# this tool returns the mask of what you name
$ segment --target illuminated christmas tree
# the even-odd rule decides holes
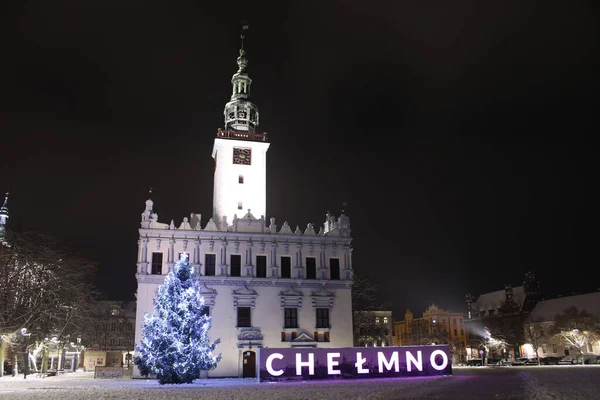
[[[142,341],[136,348],[137,356],[133,359],[143,376],[155,374],[161,384],[190,383],[200,375],[200,371],[215,369],[222,355],[212,355],[220,339],[210,343],[208,335],[211,325],[211,317],[204,313],[204,299],[201,293],[198,279],[194,275],[186,257],[182,257],[165,278],[164,283],[158,287],[154,301],[154,314],[145,313],[142,329]]]

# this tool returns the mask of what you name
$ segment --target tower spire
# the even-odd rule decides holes
[[[247,72],[248,60],[246,56],[245,42],[246,34],[249,26],[245,21],[242,25],[240,36],[241,43],[240,44],[239,55],[237,59],[238,70],[232,77],[232,93],[230,102],[226,104],[224,112],[225,126],[225,131],[244,132],[255,133],[258,122],[258,108],[250,100],[250,88],[252,81]]]

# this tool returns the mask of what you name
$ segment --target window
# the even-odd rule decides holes
[[[161,275],[162,273],[162,267],[163,253],[161,252],[153,252],[152,255],[151,274],[156,275]]]
[[[285,308],[284,311],[284,328],[296,328],[298,327],[297,322],[297,308]]]
[[[340,266],[339,259],[335,258],[331,258],[333,259],[330,259],[330,279],[333,280],[339,280],[340,278]]]
[[[262,255],[260,255],[256,257],[257,265],[256,276],[260,278],[266,278],[266,271],[267,273],[266,264],[266,256]]]
[[[329,328],[329,309],[327,308],[317,308],[316,310],[317,324],[316,328]]]
[[[215,276],[216,260],[216,255],[214,254],[206,254],[205,257],[205,275],[208,276]]]
[[[388,318],[387,317],[383,317],[383,322],[384,324],[388,324]]]
[[[243,184],[244,182],[244,177],[243,175],[239,175],[238,182],[239,184]]]
[[[179,253],[179,257],[178,260],[186,259],[185,260],[187,263],[189,260],[189,254],[186,252],[181,252],[183,253]]]
[[[238,210],[242,210],[243,208],[243,206],[242,201],[238,201]]]
[[[230,265],[231,271],[230,273],[232,277],[233,276],[237,277],[241,276],[241,255],[231,255],[230,261]]]
[[[291,278],[291,257],[283,257],[282,255],[281,260],[281,278]]]
[[[454,329],[454,335],[457,336],[458,334],[458,330],[456,329]]]
[[[251,311],[250,307],[238,307],[237,310],[237,327],[251,327]]]
[[[306,279],[316,279],[316,258],[312,257],[307,257],[306,260]]]
[[[204,306],[201,312],[201,316],[210,316],[210,307],[206,306]]]

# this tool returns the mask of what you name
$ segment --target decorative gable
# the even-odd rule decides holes
[[[216,224],[213,219],[214,218],[210,218],[206,225],[204,229],[206,231],[219,231],[219,230]]]
[[[287,221],[285,221],[282,226],[279,232],[281,234],[291,234],[293,233],[290,226],[289,225]]]
[[[286,290],[280,292],[280,300],[281,308],[302,308],[302,303],[303,293],[291,287]]]
[[[299,347],[293,345],[300,345],[304,346],[308,345],[312,345],[316,344],[316,341],[312,335],[305,330],[303,329],[298,329],[298,333],[296,338],[292,341],[292,347]]]
[[[251,307],[253,310],[255,307],[257,292],[244,286],[244,288],[237,289],[232,291],[233,304],[234,308],[241,307]]]
[[[208,288],[205,283],[201,288],[200,293],[204,299],[205,303],[206,306],[210,307],[214,307],[215,303],[215,299],[217,294],[216,290],[212,288]]]
[[[331,292],[327,291],[323,288],[318,291],[314,291],[311,293],[311,297],[313,308],[333,308],[333,304],[335,296],[335,294]]]

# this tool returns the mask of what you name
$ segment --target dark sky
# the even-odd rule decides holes
[[[229,99],[242,19],[250,23],[246,41],[253,97],[261,112],[261,130],[269,133],[267,216],[303,229],[309,221],[320,226],[328,209],[338,217],[343,201],[352,224],[354,267],[371,274],[383,301],[390,303],[397,319],[407,307],[419,315],[431,302],[450,310],[463,309],[465,293],[479,294],[521,284],[527,271],[535,271],[546,297],[597,290],[600,285],[596,254],[597,236],[590,190],[598,184],[597,175],[591,172],[599,153],[590,140],[597,121],[597,20],[592,5],[584,2],[382,1],[257,2],[57,0],[18,2],[1,11],[2,60],[0,64],[0,190],[10,190],[10,222],[26,229],[44,229],[75,245],[101,268],[99,286],[115,299],[133,299],[138,228],[149,186],[161,221],[178,223],[191,212],[202,213],[204,224],[212,212],[213,163],[211,152],[217,128],[223,127],[223,107]]]

